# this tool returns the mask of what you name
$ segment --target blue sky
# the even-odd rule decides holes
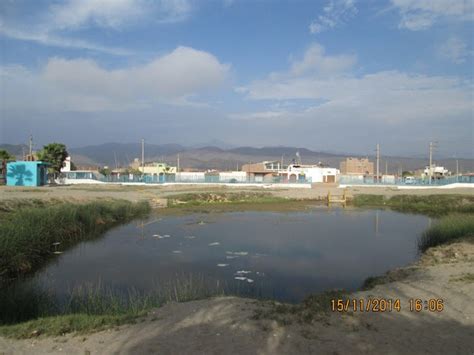
[[[0,81],[1,99],[0,143],[23,143],[31,133],[39,144],[57,140],[75,146],[108,142],[132,142],[144,138],[151,143],[179,143],[188,145],[217,139],[238,146],[296,145],[324,151],[372,154],[377,142],[386,154],[425,155],[429,140],[438,140],[439,155],[473,157],[473,54],[474,1],[464,0],[366,0],[291,1],[103,0],[77,1],[1,1],[0,6]]]

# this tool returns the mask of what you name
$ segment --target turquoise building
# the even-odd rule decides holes
[[[8,162],[7,165],[7,175],[6,173],[7,186],[41,186],[47,184],[47,169],[49,164],[41,161],[16,161],[14,162]]]

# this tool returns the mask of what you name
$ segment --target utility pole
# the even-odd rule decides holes
[[[144,139],[141,140],[142,146],[142,175],[144,172],[144,158],[145,154],[144,149],[144,141],[145,143]]]
[[[379,181],[379,173],[380,155],[380,146],[378,143],[376,146],[376,178],[377,184]]]
[[[180,170],[180,156],[178,152],[177,157],[177,172],[181,171]]]
[[[432,182],[432,157],[434,145],[434,144],[435,143],[430,141],[429,146],[429,183],[431,186]]]
[[[388,175],[388,162],[386,159],[385,164],[385,175]]]
[[[33,138],[31,134],[30,133],[29,142],[29,157],[31,158],[28,158],[32,160],[32,152],[33,142]]]
[[[459,161],[460,160],[456,159],[456,176],[460,175],[459,174]]]

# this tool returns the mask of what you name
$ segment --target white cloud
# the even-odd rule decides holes
[[[288,115],[288,111],[259,111],[261,112],[238,113],[232,113],[227,116],[231,119],[246,121],[253,121],[257,120],[262,121],[272,121],[272,122]]]
[[[401,17],[399,27],[415,31],[429,28],[437,21],[443,19],[449,19],[453,21],[474,21],[474,2],[471,0],[390,0],[394,8],[398,9]]]
[[[468,48],[466,43],[460,39],[455,37],[451,37],[445,42],[441,44],[438,48],[438,53],[440,57],[451,61],[456,64],[461,64],[465,62],[469,54]]]
[[[75,39],[60,37],[53,34],[37,32],[32,32],[17,30],[12,28],[0,27],[0,34],[10,38],[13,38],[19,40],[36,42],[48,46],[52,46],[65,48],[84,49],[116,55],[122,56],[123,55],[131,55],[130,51],[122,48],[102,46],[91,42],[79,39]]]
[[[285,115],[295,120],[308,119],[317,122],[328,120],[341,123],[353,121],[375,122],[387,124],[410,124],[410,122],[430,122],[442,120],[446,122],[464,117],[472,117],[474,106],[472,102],[472,84],[455,77],[418,75],[405,73],[398,71],[383,71],[357,76],[348,72],[325,76],[321,76],[318,72],[294,70],[295,63],[286,74],[273,73],[264,79],[253,81],[248,85],[240,87],[237,92],[252,100],[278,101],[293,100],[315,100],[313,106],[303,111],[285,111]],[[304,58],[297,67],[303,66]]]
[[[306,75],[312,73],[323,76],[342,72],[352,68],[356,61],[356,57],[353,55],[349,55],[331,56],[325,55],[325,50],[320,44],[314,43],[306,51],[303,58],[298,61],[294,61],[291,66],[290,71],[291,75],[296,76]]]
[[[323,9],[323,14],[320,15],[310,24],[309,29],[312,34],[318,34],[322,32],[336,27],[344,23],[356,15],[358,11],[355,5],[355,0],[331,0]]]
[[[160,22],[176,22],[185,19],[189,14],[191,10],[190,3],[186,0],[160,0],[152,2],[148,2],[143,0],[70,0],[68,2],[51,6],[50,10],[51,14],[49,24],[53,28],[66,29],[72,29],[88,25],[101,27],[118,28],[131,22],[139,21],[146,17],[153,16],[153,20]]]
[[[282,83],[286,81],[309,76],[323,78],[345,75],[344,74],[348,71],[353,68],[357,61],[357,57],[354,55],[338,55],[334,56],[326,54],[324,47],[317,43],[312,43],[305,51],[301,59],[296,59],[291,57],[289,70],[282,72],[274,72],[270,73],[265,81],[271,81],[277,83]],[[235,87],[234,91],[241,94],[246,93],[248,88],[244,87]],[[259,83],[258,79],[255,83],[255,84]]]
[[[144,66],[124,69],[110,70],[100,67],[96,62],[86,59],[69,60],[61,58],[51,58],[43,69],[38,73],[33,73],[20,66],[3,68],[0,74],[2,87],[6,88],[2,104],[5,109],[31,109],[89,111],[116,110],[149,107],[155,103],[164,103],[180,105],[192,103],[188,99],[209,89],[214,89],[224,82],[228,74],[229,66],[221,63],[212,54],[187,47],[178,47],[173,51],[156,59]]]
[[[139,24],[143,22],[168,23],[178,22],[186,19],[190,14],[192,9],[189,0],[158,0],[150,2],[145,0],[70,0],[63,3],[56,3],[50,6],[47,13],[32,13],[27,23],[19,19],[1,16],[0,34],[10,38],[36,42],[44,45],[71,48],[86,49],[118,55],[130,54],[125,50],[120,48],[112,48],[92,43],[89,41],[64,37],[63,31],[75,31],[90,27],[109,28],[116,30],[120,30],[127,26]]]

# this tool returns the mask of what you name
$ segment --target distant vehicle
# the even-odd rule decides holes
[[[415,184],[416,182],[416,181],[415,177],[411,176],[409,176],[405,177],[405,181],[404,179],[405,184]]]

